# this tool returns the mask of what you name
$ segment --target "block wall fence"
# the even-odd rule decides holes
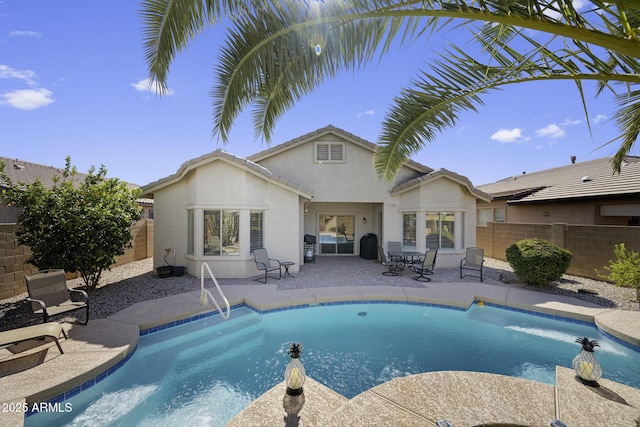
[[[614,246],[620,243],[625,243],[626,248],[640,252],[640,227],[600,225],[575,225],[559,223],[550,224],[504,223],[489,222],[485,227],[477,226],[476,231],[476,245],[484,249],[486,257],[506,261],[506,249],[512,244],[520,240],[530,238],[538,238],[550,241],[570,251],[573,255],[572,263],[567,273],[573,275],[600,280],[595,270],[598,269],[602,274],[606,273],[603,267],[608,266],[610,260],[615,261]]]
[[[0,224],[0,300],[13,297],[27,292],[24,277],[38,270],[26,261],[30,255],[30,248],[18,244],[16,235],[19,225],[15,224]],[[113,267],[152,257],[153,251],[153,220],[141,220],[132,227],[132,247],[126,249],[124,254],[118,257]],[[66,277],[70,278],[77,277],[77,273],[72,273]]]

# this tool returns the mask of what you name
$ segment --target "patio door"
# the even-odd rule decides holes
[[[319,217],[319,232],[320,254],[354,254],[355,215],[329,215],[321,214]]]

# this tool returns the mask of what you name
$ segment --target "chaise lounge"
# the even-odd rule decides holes
[[[49,337],[54,340],[61,354],[64,353],[59,341],[59,336],[62,334],[66,340],[68,338],[61,324],[56,322],[46,322],[46,323],[0,332],[0,347],[3,347],[34,339]]]

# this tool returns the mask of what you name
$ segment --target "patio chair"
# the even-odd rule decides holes
[[[25,276],[29,296],[26,300],[32,302],[32,310],[34,314],[41,314],[43,317],[43,323],[47,323],[50,316],[57,315],[78,310],[85,310],[85,318],[84,322],[77,322],[86,325],[89,319],[89,299],[87,293],[82,290],[72,289],[67,286],[64,270],[59,269],[42,270],[34,274]],[[72,301],[71,295],[77,295],[81,301]]]
[[[484,252],[482,248],[472,247],[466,249],[466,255],[460,262],[460,279],[466,276],[475,277],[479,277],[481,282],[483,281],[483,274]],[[474,271],[480,274],[466,274],[465,270]]]
[[[402,250],[401,242],[388,242],[388,252],[387,252],[390,261],[401,262],[405,262],[405,258],[401,255],[399,254],[403,251]]]
[[[264,271],[264,282],[260,277],[254,280],[263,283],[267,283],[268,277],[276,278],[280,280],[282,276],[282,265],[279,260],[275,259],[269,258],[267,250],[263,248],[259,249],[255,249],[253,253],[257,269]],[[279,270],[279,277],[272,276],[268,276],[268,272]]]
[[[428,249],[425,254],[420,265],[413,265],[408,268],[420,275],[413,277],[413,280],[426,282],[430,282],[432,280],[426,275],[432,275],[434,271],[438,249]]]
[[[57,322],[46,322],[48,323],[39,324],[0,332],[0,347],[11,345],[34,339],[49,337],[53,339],[61,354],[64,353],[59,341],[60,334],[62,334],[66,340],[68,338],[61,324]]]
[[[387,260],[385,253],[382,247],[378,245],[378,250],[381,264],[387,267],[389,269],[381,274],[391,276],[396,276],[400,275],[405,265],[400,261],[393,261]]]

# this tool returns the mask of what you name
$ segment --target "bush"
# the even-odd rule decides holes
[[[116,178],[106,178],[107,171],[103,166],[96,172],[93,166],[84,180],[80,182],[68,156],[65,170],[58,176],[54,177],[52,187],[46,187],[39,179],[33,183],[13,182],[4,172],[5,165],[0,163],[0,180],[4,181],[6,187],[0,194],[0,203],[20,206],[22,210],[19,219],[20,228],[16,233],[19,244],[30,247],[31,255],[27,261],[39,269],[61,268],[68,272],[78,271],[88,288],[95,288],[99,282],[102,271],[109,268],[131,243],[131,226],[141,218],[141,209],[136,200],[140,194],[140,190],[129,188],[126,183]]]
[[[617,286],[635,288],[637,301],[640,302],[640,259],[638,253],[633,250],[626,250],[624,242],[614,246],[614,252],[616,256],[616,262],[609,260],[609,266],[604,266],[604,269],[610,273],[607,275],[600,274],[596,269],[598,276],[612,282]]]
[[[571,252],[552,243],[541,239],[524,239],[510,246],[506,251],[506,258],[517,275],[528,284],[537,285],[544,285],[560,279],[570,266],[572,256]]]

